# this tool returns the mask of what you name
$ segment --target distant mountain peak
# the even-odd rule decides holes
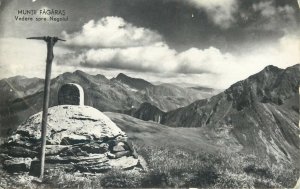
[[[91,75],[81,70],[77,70],[75,71],[71,74],[78,76],[87,78],[92,79],[92,78],[97,79],[104,80],[108,80],[104,75],[100,74],[95,75]]]
[[[79,70],[77,70],[73,72],[73,74],[80,75],[89,75],[83,71]]]
[[[111,79],[114,80],[116,80],[121,82],[129,86],[138,90],[141,90],[146,88],[150,86],[152,86],[154,85],[149,82],[143,79],[138,78],[134,78],[126,75],[123,73],[119,73],[116,78]]]
[[[283,69],[281,69],[276,66],[272,65],[270,65],[266,66],[263,70],[264,71],[279,71]]]
[[[291,97],[298,89],[300,75],[299,68],[297,68],[297,65],[292,66],[285,69],[282,69],[272,65],[269,65],[259,72],[253,75],[246,79],[233,84],[230,88],[225,91],[229,99],[233,100],[235,106],[239,111],[245,107],[249,107],[253,102],[264,102],[262,103],[271,102],[280,105],[287,99]]]
[[[266,80],[264,81],[272,79],[270,76],[276,76],[281,72],[284,70],[273,65],[269,65],[267,66],[259,72],[250,76],[250,77],[245,80],[240,81],[240,82],[247,81],[255,79],[256,80]],[[238,81],[237,83],[239,83]]]
[[[116,78],[117,79],[128,78],[132,78],[128,76],[123,73],[119,73]]]
[[[296,68],[300,69],[300,63],[298,63],[294,65],[289,68]]]

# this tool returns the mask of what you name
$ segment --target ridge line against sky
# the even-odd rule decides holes
[[[298,36],[299,30],[299,8],[297,2],[286,0],[281,1],[273,0],[250,1],[232,0],[214,0],[210,1],[190,0],[183,2],[176,0],[130,1],[104,0],[98,1],[90,0],[85,3],[75,0],[71,5],[69,0],[60,1],[38,0],[34,2],[30,0],[19,1],[15,0],[10,1],[0,0],[0,23],[4,26],[0,30],[0,78],[18,75],[44,77],[45,43],[23,40],[30,35],[41,35],[47,32],[51,35],[59,35],[67,40],[67,44],[58,44],[55,49],[55,61],[53,71],[53,76],[69,71],[80,69],[91,74],[101,73],[111,78],[121,72],[133,76],[137,76],[153,82],[186,83],[217,88],[226,88],[233,83],[259,71],[269,64],[284,68],[300,62],[300,41]],[[26,9],[30,8],[38,9],[65,9],[70,19],[67,23],[41,23],[23,24],[12,20],[16,10],[21,8]]]

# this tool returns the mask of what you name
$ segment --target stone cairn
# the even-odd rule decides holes
[[[79,94],[79,98],[69,98],[64,99],[65,94],[59,94],[61,99],[61,105],[49,108],[47,130],[46,161],[45,169],[63,168],[67,172],[103,173],[114,168],[116,169],[129,170],[134,169],[141,170],[144,168],[140,162],[141,162],[126,135],[122,130],[105,115],[96,109],[88,106],[84,106],[79,92],[75,94]],[[17,130],[8,139],[4,144],[0,146],[0,160],[4,169],[8,172],[28,172],[32,175],[37,176],[39,175],[41,135],[40,126],[41,126],[42,112],[32,116],[19,126]],[[59,91],[64,92],[70,95],[70,91],[65,88]],[[72,105],[63,105],[64,102],[73,103]],[[77,89],[72,86],[77,86],[72,84],[71,90]],[[70,99],[76,99],[71,102]],[[77,105],[74,104],[75,100]]]

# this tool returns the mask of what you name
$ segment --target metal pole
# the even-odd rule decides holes
[[[49,37],[37,37],[27,38],[30,39],[34,39],[43,40],[47,42],[47,56],[46,63],[45,84],[44,88],[43,109],[42,119],[41,140],[41,147],[40,156],[41,154],[40,161],[40,179],[42,182],[44,175],[45,155],[46,142],[47,128],[47,122],[48,112],[49,102],[50,90],[51,74],[52,62],[54,57],[53,52],[53,48],[55,44],[58,40],[65,41],[55,37],[51,37],[47,36]]]

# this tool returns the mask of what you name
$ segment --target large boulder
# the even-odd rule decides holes
[[[49,108],[48,115],[46,155],[46,167],[64,167],[67,171],[96,172],[104,172],[113,168],[122,169],[126,169],[138,168],[140,164],[138,157],[131,144],[128,140],[126,134],[104,114],[96,109],[88,106],[61,105]],[[0,160],[6,170],[12,172],[15,166],[18,171],[29,171],[34,175],[38,175],[39,165],[39,158],[41,142],[41,127],[42,111],[32,116],[22,124],[18,128],[14,133],[0,148]]]

